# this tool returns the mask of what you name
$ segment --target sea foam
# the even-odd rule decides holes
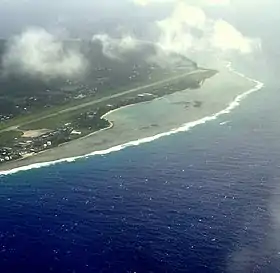
[[[169,136],[177,133],[184,132],[188,131],[194,127],[201,124],[205,124],[206,122],[215,120],[222,115],[230,113],[234,109],[240,105],[240,102],[251,94],[263,88],[264,84],[261,82],[254,79],[248,77],[232,68],[232,64],[230,62],[225,66],[232,72],[255,83],[255,87],[254,87],[240,95],[239,95],[224,109],[210,116],[207,116],[201,119],[184,124],[177,128],[171,130],[167,132],[162,133],[149,137],[127,142],[128,143],[118,145],[104,150],[97,151],[81,156],[66,158],[58,160],[48,162],[38,163],[16,168],[10,170],[4,171],[0,171],[0,176],[14,174],[18,172],[45,167],[64,162],[73,162],[80,159],[89,157],[97,155],[104,155],[122,150],[128,147],[142,145],[140,144],[151,142],[166,136]]]

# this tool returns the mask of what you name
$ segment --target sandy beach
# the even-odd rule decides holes
[[[251,90],[256,86],[257,82],[249,79],[228,68],[224,67],[219,69],[219,73],[206,81],[200,89],[181,91],[152,101],[124,107],[107,114],[103,117],[115,125],[109,129],[98,132],[85,137],[46,151],[42,153],[17,161],[8,163],[0,167],[0,173],[5,171],[39,163],[57,161],[67,158],[71,159],[92,153],[96,151],[100,151],[133,141],[150,137],[170,131],[190,122],[193,122],[214,115],[226,108],[239,96]]]

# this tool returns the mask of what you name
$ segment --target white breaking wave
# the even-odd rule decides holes
[[[226,122],[221,122],[220,124],[221,126],[226,125],[230,122],[228,121],[224,121]]]
[[[224,109],[214,114],[195,121],[189,122],[179,127],[163,133],[137,140],[132,141],[122,144],[103,150],[97,151],[81,156],[66,158],[49,162],[38,163],[30,165],[12,169],[7,171],[0,171],[0,176],[13,174],[18,172],[50,166],[58,163],[67,162],[73,162],[82,158],[85,158],[97,155],[105,155],[110,153],[119,151],[132,146],[137,146],[141,144],[151,142],[155,140],[181,132],[186,132],[196,126],[201,124],[205,124],[206,122],[215,120],[222,115],[231,113],[230,112],[234,109],[239,106],[241,101],[251,94],[263,88],[264,83],[248,77],[241,73],[233,69],[230,61],[227,65],[227,68],[232,72],[257,84],[256,86],[244,93],[238,96]]]

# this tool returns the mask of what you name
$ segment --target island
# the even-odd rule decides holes
[[[193,90],[199,89],[205,81],[219,72],[213,69],[204,69],[186,57],[175,54],[166,55],[171,64],[162,66],[156,62],[151,61],[157,49],[149,44],[139,50],[125,55],[120,59],[106,56],[102,50],[102,45],[97,42],[66,41],[66,46],[76,46],[79,42],[79,47],[87,57],[88,65],[85,73],[75,77],[67,78],[58,77],[52,78],[44,78],[26,74],[17,74],[5,75],[3,67],[1,65],[0,88],[0,170],[5,170],[11,166],[21,166],[26,164],[30,158],[47,151],[56,149],[73,141],[83,141],[86,137],[98,132],[112,128],[115,124],[107,119],[106,115],[117,109],[127,106],[151,101],[186,89]],[[0,54],[4,54],[7,42],[3,39],[0,43]],[[199,101],[193,101],[193,107],[198,108],[203,104]]]
[[[28,73],[24,74],[6,74],[2,62],[0,68],[0,175],[14,171],[43,166],[59,162],[70,161],[96,154],[105,154],[112,151],[116,151],[128,146],[135,145],[177,132],[186,130],[196,124],[203,123],[231,110],[244,97],[251,92],[260,89],[260,83],[239,73],[226,64],[214,65],[215,69],[204,68],[190,59],[175,53],[167,53],[164,65],[155,58],[158,49],[151,44],[147,44],[136,51],[123,54],[120,59],[105,54],[101,44],[97,42],[75,41],[66,41],[65,46],[78,47],[87,58],[87,66],[84,73],[70,77],[39,77]],[[6,41],[2,40],[0,44],[0,55],[5,53]]]

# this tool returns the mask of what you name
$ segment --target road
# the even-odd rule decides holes
[[[113,95],[103,97],[99,99],[73,106],[63,110],[58,111],[48,115],[37,118],[32,119],[32,118],[25,122],[20,123],[16,125],[0,130],[0,134],[1,133],[9,131],[16,130],[20,127],[27,125],[31,123],[46,119],[47,118],[51,118],[59,115],[62,114],[68,113],[85,107],[97,104],[103,102],[129,94],[153,87],[170,82],[174,80],[182,78],[188,76],[193,75],[204,72],[204,73],[208,70],[199,69],[194,71],[185,73],[178,76],[171,77],[167,79],[159,81],[143,86],[124,91]]]

